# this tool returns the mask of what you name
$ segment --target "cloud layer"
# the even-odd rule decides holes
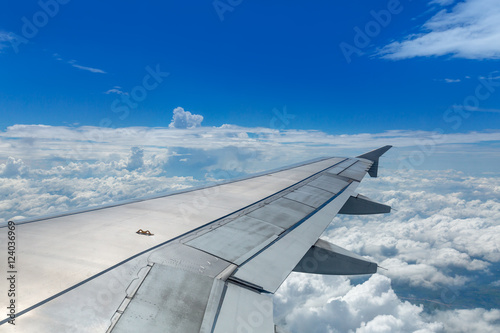
[[[0,163],[5,163],[9,156],[39,164],[51,164],[75,161],[98,161],[107,162],[128,157],[131,148],[136,146],[144,149],[144,156],[170,156],[180,150],[189,162],[197,159],[189,154],[204,154],[208,151],[220,151],[219,158],[226,158],[222,150],[233,149],[235,156],[244,155],[259,156],[259,161],[247,157],[244,164],[238,161],[245,172],[254,172],[322,156],[333,155],[351,156],[388,144],[397,146],[390,154],[398,153],[386,162],[397,168],[401,161],[408,160],[412,167],[420,168],[441,158],[440,162],[451,165],[466,165],[473,159],[499,159],[497,149],[492,145],[500,139],[500,131],[441,134],[435,132],[394,130],[381,133],[366,133],[350,135],[334,135],[312,130],[281,130],[265,128],[248,128],[230,125],[224,125],[220,127],[158,128],[132,127],[128,128],[72,127],[37,125],[14,125],[0,132]],[[187,112],[180,110],[186,117]]]
[[[500,204],[494,199],[500,196],[500,180],[496,177],[471,177],[455,171],[414,171],[409,174],[383,168],[381,178],[365,180],[358,190],[378,201],[387,203],[398,209],[389,215],[369,216],[337,216],[322,238],[370,258],[386,269],[379,269],[379,273],[366,280],[361,278],[350,280],[345,277],[316,276],[296,273],[291,275],[279,291],[275,299],[276,320],[292,332],[496,332],[500,327],[500,311],[496,308],[500,301],[500,295],[496,290],[499,278],[497,274],[500,267],[500,245],[497,240],[500,230]]]
[[[403,40],[391,43],[382,48],[379,53],[382,57],[395,60],[425,56],[437,56],[450,55],[454,57],[472,59],[496,59],[500,58],[500,12],[497,0],[465,0],[457,3],[450,9],[442,9],[423,25],[422,32],[406,36]],[[440,5],[450,5],[454,1],[431,1]]]

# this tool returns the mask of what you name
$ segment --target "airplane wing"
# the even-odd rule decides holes
[[[0,264],[7,277],[0,279],[2,312],[0,332],[210,332],[217,333],[240,332],[274,333],[272,295],[292,271],[320,274],[368,274],[377,272],[376,264],[324,240],[320,236],[336,214],[374,214],[390,212],[390,207],[372,201],[356,192],[356,188],[366,173],[377,177],[378,159],[392,146],[386,146],[354,158],[327,158],[208,187],[82,211],[6,224],[0,227],[0,242],[3,254],[9,251]]]

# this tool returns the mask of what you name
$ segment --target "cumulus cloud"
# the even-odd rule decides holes
[[[355,332],[441,332],[444,324],[426,320],[422,315],[423,307],[414,305],[407,301],[401,301],[391,287],[391,282],[389,278],[376,274],[360,285],[351,285],[346,278],[336,277],[309,276],[295,273],[288,278],[275,295],[275,305],[278,315],[278,322],[293,332],[330,333]]]
[[[142,148],[138,147],[132,147],[131,149],[131,153],[127,164],[127,168],[129,171],[137,169],[143,166],[144,165],[144,161],[143,159],[144,155],[144,151]]]
[[[27,172],[28,170],[27,166],[26,166],[22,160],[9,156],[5,164],[0,164],[0,177],[4,177],[9,178],[19,176]]]
[[[182,107],[178,107],[173,110],[173,117],[171,122],[169,125],[170,128],[185,129],[189,129],[197,127],[200,127],[203,120],[203,116],[195,114],[193,114],[189,111],[185,111]]]
[[[476,309],[462,309],[450,311],[439,311],[433,315],[433,319],[442,322],[446,324],[446,332],[455,332],[459,333],[478,332],[493,333],[498,332],[500,325],[500,310],[496,309],[487,310],[485,309],[478,308]]]
[[[467,271],[486,271],[491,264],[500,262],[500,245],[492,239],[500,233],[500,204],[491,199],[500,195],[500,180],[495,177],[471,177],[457,172],[415,171],[410,174],[401,174],[383,176],[363,187],[366,194],[389,204],[397,208],[380,224],[380,217],[337,217],[327,233],[327,237],[332,241],[360,253],[374,257],[384,268],[392,268],[386,273],[393,278],[403,278],[412,279],[413,284],[432,288],[432,285],[446,284],[459,286],[464,284],[465,277],[448,270],[452,267]],[[373,234],[380,235],[372,240]]]
[[[496,0],[466,0],[457,3],[450,9],[442,9],[423,25],[421,33],[408,35],[405,39],[391,43],[382,48],[379,54],[384,58],[396,60],[424,56],[437,56],[450,55],[454,57],[472,59],[500,59],[500,22],[500,8]],[[430,2],[442,5],[450,5],[454,1],[441,0]]]

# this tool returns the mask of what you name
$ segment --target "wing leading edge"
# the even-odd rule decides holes
[[[61,264],[67,268],[58,284],[52,280],[51,266],[43,268],[36,274],[27,268],[26,287],[34,293],[26,298],[17,318],[16,333],[49,330],[63,332],[222,332],[274,332],[272,295],[292,271],[333,275],[370,274],[376,272],[377,264],[319,238],[337,213],[352,214],[373,214],[389,212],[391,207],[376,203],[357,193],[356,189],[366,173],[376,177],[379,157],[391,147],[387,146],[353,158],[331,158],[304,164],[295,167],[213,187],[101,209],[21,224],[18,228],[33,239],[34,245],[19,255],[36,268],[37,250],[47,245],[46,254],[53,256],[42,260],[42,264]],[[50,243],[53,228],[77,228],[82,243],[63,242],[62,247]],[[129,232],[142,222],[156,235],[150,237]],[[86,243],[86,248],[78,250],[72,247]],[[91,229],[105,224],[98,234]],[[6,319],[0,322],[0,329],[8,325]],[[70,258],[78,262],[65,265]]]

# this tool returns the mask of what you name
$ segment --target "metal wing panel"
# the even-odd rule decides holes
[[[363,162],[359,161],[358,161],[347,169],[339,173],[340,176],[347,177],[353,179],[360,182],[368,170],[370,166]]]
[[[317,208],[327,201],[332,195],[332,193],[309,185],[305,185],[284,196],[285,198],[306,204],[314,208]]]
[[[329,169],[328,172],[332,173],[337,174],[348,168],[358,161],[355,159],[345,159],[345,160]]]
[[[152,332],[165,332],[166,327],[171,332],[199,332],[202,325],[203,319],[214,281],[212,278],[167,266],[159,265],[154,265],[133,299],[122,314],[112,332],[121,333]],[[158,283],[161,281],[168,281],[168,283]]]
[[[185,244],[199,249],[231,262],[236,262],[241,257],[250,252],[256,247],[262,247],[276,238],[284,229],[260,220],[247,216],[242,216],[212,231],[202,235],[187,242]]]
[[[280,198],[264,206],[249,213],[248,216],[265,221],[284,229],[287,229],[314,210],[312,207],[295,201],[284,198]]]
[[[327,172],[309,183],[310,186],[313,186],[332,193],[333,194],[337,193],[349,183],[334,176],[330,176]]]
[[[264,295],[236,285],[232,283],[227,283],[227,289],[213,333],[247,332],[274,333],[273,310],[273,303],[270,295]]]
[[[274,293],[310,248],[317,240],[336,214],[352,194],[357,186],[358,182],[354,182],[321,209],[317,211],[305,221],[276,241],[263,251],[245,263],[236,270],[233,276],[239,280],[259,287],[268,292]],[[261,273],[266,271],[266,275]]]

